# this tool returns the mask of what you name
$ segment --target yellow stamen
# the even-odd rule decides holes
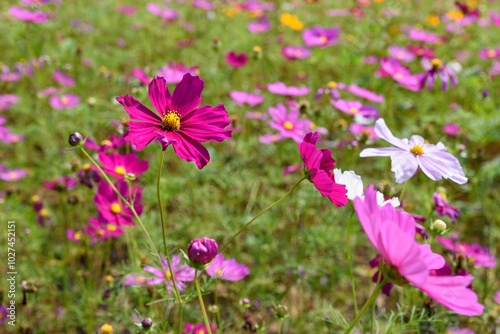
[[[288,130],[292,130],[294,126],[293,125],[290,121],[286,121],[283,123],[283,127]]]
[[[323,36],[322,36],[320,37],[319,38],[319,39],[321,43],[322,44],[326,44],[328,41],[327,37]]]
[[[82,170],[87,171],[89,171],[91,168],[90,164],[87,163],[82,166]]]
[[[111,224],[107,224],[107,227],[108,231],[112,231],[110,232],[116,231],[117,228],[116,225]]]
[[[44,217],[48,216],[49,213],[47,209],[41,209],[40,211],[40,215]]]
[[[440,195],[445,201],[447,198],[446,194],[442,193],[444,192],[439,192]]]
[[[397,72],[394,74],[395,77],[400,79],[404,77],[401,73]]]
[[[112,146],[112,142],[109,140],[103,140],[102,142],[101,140],[101,145],[104,146]]]
[[[349,110],[350,112],[354,114],[359,112],[359,109],[354,107],[350,107]]]
[[[162,128],[170,132],[170,131],[174,131],[179,129],[180,125],[180,116],[178,112],[176,111],[167,111],[167,112],[164,116],[162,122]]]
[[[409,151],[415,155],[422,155],[424,154],[422,146],[418,145],[416,145]]]
[[[111,206],[111,212],[115,214],[119,214],[121,212],[121,208],[120,204],[116,203],[113,203]]]
[[[327,87],[331,89],[336,89],[337,87],[337,83],[333,81],[329,81],[331,82],[328,82]]]
[[[34,202],[38,202],[40,201],[40,197],[37,195],[33,195],[31,198],[32,201]]]
[[[219,269],[217,270],[216,271],[216,276],[219,278],[221,278],[223,273],[223,269]]]
[[[122,166],[119,166],[115,167],[115,168],[114,172],[119,175],[122,175],[126,174],[126,171],[124,167]]]
[[[74,235],[74,239],[79,240],[80,240],[82,236],[81,232],[76,232]]]
[[[435,58],[431,60],[431,64],[434,69],[440,69],[443,65],[442,61],[439,59]]]
[[[97,233],[99,236],[103,236],[105,234],[104,230],[100,229],[97,231]]]

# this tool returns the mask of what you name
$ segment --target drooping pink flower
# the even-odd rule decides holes
[[[243,52],[239,54],[238,54],[233,51],[231,51],[227,53],[225,58],[228,64],[235,68],[243,67],[248,61],[248,56],[244,53]]]
[[[59,84],[64,86],[71,87],[75,85],[75,81],[73,77],[64,72],[60,70],[55,70],[53,73],[52,78]]]
[[[458,241],[451,238],[446,238],[441,236],[437,236],[436,240],[444,246],[453,252],[461,254],[470,259],[470,263],[471,263],[476,267],[483,267],[492,268],[496,267],[497,263],[495,255],[491,254],[488,247],[484,247],[479,244],[475,243],[469,244],[463,243],[459,243]]]
[[[186,66],[182,63],[177,63],[169,62],[169,66],[163,66],[157,75],[164,78],[167,84],[176,84],[180,83],[183,77],[186,73],[190,73],[191,75],[196,76],[198,71],[197,66],[193,66],[189,67]]]
[[[257,94],[250,93],[242,91],[231,91],[228,95],[232,98],[236,105],[241,106],[245,104],[247,104],[251,107],[257,106],[257,105],[261,104],[264,100],[264,96]]]
[[[144,173],[148,170],[149,166],[149,162],[147,160],[143,160],[139,161],[137,154],[133,153],[127,154],[123,156],[117,153],[113,153],[107,156],[102,150],[99,154],[99,160],[103,167],[103,171],[107,174],[111,175],[118,179],[123,179],[125,175],[130,173],[136,175]]]
[[[325,28],[318,25],[310,29],[305,29],[302,35],[304,42],[306,46],[318,46],[321,48],[328,46],[334,45],[340,42],[338,38],[339,32],[340,34],[340,29],[336,27]]]
[[[42,11],[32,11],[22,8],[16,6],[12,6],[9,11],[10,15],[19,20],[26,21],[26,22],[39,23],[37,24],[43,23],[49,20],[51,16],[47,13]]]
[[[448,91],[450,84],[454,88],[458,83],[458,79],[452,69],[446,65],[442,63],[442,61],[436,58],[429,61],[426,59],[422,59],[422,64],[427,70],[424,72],[416,75],[420,76],[420,88],[422,89],[427,84],[429,90],[432,90],[434,87],[434,82],[438,76],[441,78],[443,91]]]
[[[393,45],[388,47],[388,51],[391,56],[392,57],[401,61],[406,62],[410,62],[414,60],[415,59],[415,55],[406,48],[401,46],[395,45]]]
[[[281,48],[281,53],[285,58],[289,60],[304,59],[308,58],[311,54],[311,51],[306,47],[300,46],[296,46],[286,45]]]
[[[68,191],[73,189],[77,187],[78,183],[77,179],[72,176],[61,176],[51,181],[43,181],[43,184],[48,188],[55,191]]]
[[[364,105],[358,101],[352,101],[340,99],[338,100],[331,100],[331,104],[337,109],[341,111],[350,115],[361,115],[365,117],[378,118],[378,109],[374,107],[368,105]]]
[[[125,225],[136,226],[133,221],[134,217],[132,210],[122,201],[107,182],[102,182],[99,184],[98,191],[94,198],[94,202],[100,214],[105,221],[118,226]],[[138,187],[134,187],[130,189],[128,183],[122,180],[118,180],[115,184],[115,186],[122,196],[129,201],[133,200],[133,205],[138,215],[141,215],[144,206],[140,203],[142,196],[142,188]]]
[[[186,285],[185,286],[184,282],[190,282],[194,280],[195,273],[195,269],[190,267],[186,264],[181,264],[181,257],[178,255],[173,255],[171,260],[171,264],[172,272],[170,272],[168,264],[166,259],[162,258],[161,261],[164,269],[161,269],[149,266],[144,267],[143,270],[152,274],[155,275],[155,278],[147,280],[147,284],[150,285],[165,284],[166,287],[169,293],[171,292],[171,287],[173,284],[173,280],[175,280],[177,288],[181,291],[185,289]],[[164,270],[167,274],[167,278],[165,278]]]
[[[439,192],[435,192],[433,195],[433,199],[435,206],[435,208],[439,215],[442,216],[447,215],[452,219],[453,223],[456,223],[456,218],[460,216],[460,212],[457,208],[450,205],[449,205],[445,195],[444,194]]]
[[[80,97],[72,93],[60,96],[54,95],[50,98],[49,103],[54,109],[59,110],[71,108],[75,107],[80,103],[81,99]]]
[[[316,149],[316,143],[321,136],[315,132],[306,134],[302,142],[298,146],[302,159],[308,170],[309,179],[321,194],[322,196],[327,197],[332,201],[332,203],[339,207],[345,206],[348,202],[346,185],[336,184],[333,172],[335,160],[331,157],[331,151],[327,149]]]
[[[137,150],[141,150],[156,138],[161,142],[164,151],[171,143],[176,154],[182,159],[195,162],[200,170],[209,162],[210,156],[207,149],[200,144],[200,142],[213,141],[220,142],[231,137],[231,131],[224,130],[230,123],[227,112],[222,103],[214,108],[210,106],[198,107],[201,101],[201,93],[204,87],[203,81],[199,78],[187,73],[171,95],[164,78],[158,77],[154,78],[149,86],[149,97],[159,116],[129,95],[117,97],[117,101],[121,103],[131,118],[128,131],[124,135],[125,139],[132,142],[136,145]]]
[[[275,107],[269,107],[268,112],[272,119],[267,122],[273,128],[280,131],[280,138],[290,138],[297,142],[301,142],[304,137],[306,133],[310,131],[310,125],[306,119],[300,119],[300,113],[298,110],[294,109],[287,110],[286,106],[282,104],[279,104]]]
[[[146,9],[152,14],[160,17],[164,20],[167,21],[176,19],[178,16],[178,12],[170,8],[165,6],[161,6],[153,3],[149,3],[146,5]]]
[[[230,281],[237,281],[241,280],[250,274],[249,268],[245,265],[237,263],[236,259],[233,258],[229,259],[225,259],[223,254],[218,254],[211,264],[206,270],[207,275],[220,279]]]
[[[393,147],[379,148],[369,148],[365,149],[360,153],[360,157],[385,156],[391,157],[392,164],[391,169],[396,175],[396,183],[403,183],[412,177],[420,167],[425,174],[435,182],[443,178],[449,179],[459,184],[464,184],[468,180],[465,176],[458,160],[451,154],[447,152],[444,144],[440,142],[436,145],[430,144],[425,142],[424,138],[418,135],[413,135],[410,140],[395,138],[385,123],[384,119],[381,118],[376,121],[375,132],[378,136],[393,145]]]
[[[309,87],[303,86],[299,87],[293,86],[286,86],[284,83],[280,82],[274,82],[276,83],[271,83],[267,85],[267,87],[268,91],[272,93],[277,95],[292,96],[300,96],[307,95],[310,91]]]

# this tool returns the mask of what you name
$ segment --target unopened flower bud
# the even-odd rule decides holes
[[[248,298],[244,298],[240,300],[240,305],[245,308],[249,308],[250,306],[250,300]]]
[[[209,311],[209,312],[213,313],[217,313],[218,311],[218,306],[214,304],[213,305],[209,305],[208,309]]]
[[[125,179],[132,181],[136,179],[136,175],[132,173],[126,173],[124,177],[125,177]]]
[[[192,263],[200,265],[204,265],[210,263],[216,256],[218,252],[218,246],[215,240],[205,237],[202,239],[196,239],[192,241],[189,245],[187,250],[187,254],[189,259]]]
[[[275,315],[279,318],[285,318],[288,314],[288,310],[287,306],[283,305],[278,305],[274,307],[274,311]]]
[[[432,225],[432,229],[436,231],[442,232],[446,230],[447,226],[445,222],[439,219],[438,219],[434,221]]]
[[[152,327],[153,323],[152,319],[150,318],[144,318],[141,323],[143,328],[148,328]]]
[[[83,139],[82,135],[80,133],[76,132],[73,132],[69,137],[68,141],[70,145],[74,147],[79,145]]]

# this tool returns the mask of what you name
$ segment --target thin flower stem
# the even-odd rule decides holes
[[[349,268],[349,274],[350,274],[352,290],[353,298],[355,313],[355,317],[357,317],[358,313],[357,302],[356,298],[355,285],[353,273],[352,268],[352,264],[350,250],[350,229],[352,218],[355,212],[353,209],[348,222],[347,230],[346,247],[346,249]]]
[[[263,210],[248,222],[233,236],[220,248],[219,249],[219,253],[220,253],[239,235],[254,221],[258,218],[263,214],[277,205],[281,202],[292,193],[293,190],[298,187],[298,186],[302,181],[306,179],[306,177],[304,177],[298,181],[284,196],[274,203]]]
[[[373,302],[372,305],[370,320],[371,333],[373,333],[374,318],[375,308],[375,302]],[[379,265],[378,270],[379,270],[377,278],[377,287],[380,283],[381,278],[382,276],[382,272],[383,260],[382,258],[379,262]],[[378,296],[378,293],[377,294]]]
[[[168,275],[162,263],[160,254],[156,248],[148,232],[139,216],[136,211],[133,205],[126,200],[116,188],[107,175],[102,169],[99,165],[86,151],[83,147],[80,147],[83,153],[90,159],[93,164],[97,167],[104,178],[112,188],[114,191],[131,210],[135,218],[138,222],[155,254],[157,255],[158,259],[160,265],[163,271],[167,282]],[[175,291],[174,295],[178,303],[183,304],[181,299],[175,284],[175,279],[172,279],[174,285]],[[170,272],[173,273],[171,269],[170,262],[169,258],[167,256],[167,261],[169,268]]]
[[[180,303],[179,306],[178,323],[178,329],[177,333],[179,334],[183,333],[182,332],[183,319],[182,321],[183,314],[183,303]]]
[[[160,183],[162,168],[164,157],[166,150],[162,152],[159,165],[159,166],[157,178],[157,196],[160,214],[162,227],[162,232],[164,248],[164,252],[167,253],[166,235],[163,211],[161,200],[160,187]]]
[[[279,323],[278,334],[281,334],[282,330],[282,329],[284,318],[280,318]]]
[[[198,279],[198,270],[195,270],[195,285],[197,292],[201,309],[203,314],[205,325],[207,329],[208,334],[212,334],[209,321],[207,316],[204,304],[202,295],[200,289]]]
[[[407,185],[409,180],[408,180],[404,183],[399,199],[400,203],[401,202],[403,198]]]

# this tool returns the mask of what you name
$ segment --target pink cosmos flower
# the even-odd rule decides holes
[[[195,269],[191,268],[186,264],[181,264],[181,257],[178,255],[173,255],[171,261],[171,267],[173,272],[170,272],[166,259],[161,259],[164,270],[149,266],[145,266],[143,270],[152,274],[156,276],[155,278],[146,280],[149,285],[165,284],[168,291],[170,293],[173,280],[175,280],[177,288],[181,291],[184,290],[186,286],[183,282],[189,282],[194,280],[195,273]],[[167,274],[167,278],[165,278],[164,269]]]
[[[99,184],[98,191],[94,198],[94,202],[104,221],[114,224],[118,226],[125,225],[135,226],[135,223],[133,222],[134,216],[131,209],[127,206],[123,202],[118,196],[107,182],[102,182]],[[134,187],[129,190],[129,186],[128,183],[122,180],[118,180],[115,184],[115,186],[122,196],[129,201],[133,199],[133,205],[138,215],[141,215],[144,206],[140,203],[142,196],[142,188],[138,187]]]
[[[167,84],[179,84],[183,77],[186,73],[190,73],[191,75],[196,76],[198,71],[197,66],[188,67],[181,63],[177,63],[169,62],[169,66],[163,66],[157,75],[164,78]]]
[[[336,27],[326,28],[317,25],[310,29],[305,29],[302,35],[304,42],[306,46],[318,46],[321,48],[328,46],[334,45],[340,42],[338,38],[339,32],[340,34],[340,29]]]
[[[208,11],[216,9],[215,8],[215,6],[211,1],[207,0],[194,0],[192,5],[193,5],[194,8],[200,8]]]
[[[360,136],[361,135],[366,137],[369,142],[370,142],[374,139],[379,139],[379,138],[375,132],[375,130],[373,126],[369,126],[361,124],[354,122],[352,122],[349,127],[349,132],[354,135]]]
[[[281,82],[277,82],[275,83],[271,83],[267,85],[267,87],[268,91],[272,93],[277,95],[294,96],[300,96],[307,95],[310,91],[309,87],[303,86],[299,87],[293,86],[287,86],[283,83]]]
[[[393,45],[388,47],[388,51],[391,56],[392,57],[401,61],[406,62],[410,62],[414,60],[415,59],[415,55],[406,48],[397,45]]]
[[[243,52],[239,54],[238,54],[233,51],[229,51],[231,52],[228,52],[225,58],[228,64],[235,68],[243,67],[247,62],[248,60],[248,56],[244,53]]]
[[[10,68],[7,66],[3,66],[2,68],[2,72],[0,75],[0,80],[4,82],[17,82],[21,80],[22,76],[22,75],[19,71],[13,70],[15,71],[10,71]]]
[[[446,333],[444,334],[475,334],[475,331],[472,330],[467,328],[462,329],[457,327],[450,327],[446,328]]]
[[[271,28],[271,24],[266,16],[263,16],[259,17],[258,21],[252,21],[248,23],[247,28],[253,33],[260,34],[266,32]]]
[[[439,192],[435,192],[433,195],[433,199],[435,206],[435,208],[439,215],[442,216],[447,215],[452,219],[453,223],[456,223],[456,218],[460,216],[460,212],[457,208],[450,205],[449,205],[445,195],[444,194]]]
[[[446,238],[441,236],[437,236],[436,240],[444,246],[453,252],[461,254],[470,259],[470,262],[476,267],[481,267],[494,268],[497,264],[496,260],[495,255],[491,254],[489,248],[481,246],[482,245],[476,243],[468,244],[464,243],[460,243],[456,240],[451,238]]]
[[[500,75],[500,61],[494,61],[488,71],[489,75],[492,77],[499,75]]]
[[[281,53],[285,58],[289,60],[304,59],[308,58],[311,54],[311,52],[308,48],[301,46],[294,46],[286,45],[281,48]]]
[[[80,97],[72,93],[61,96],[54,95],[50,98],[49,103],[54,109],[59,110],[71,108],[75,107],[80,103],[81,99]]]
[[[391,157],[392,165],[391,169],[396,175],[396,183],[403,183],[412,177],[420,167],[425,174],[434,181],[438,181],[443,177],[451,180],[459,184],[463,184],[468,181],[463,172],[458,159],[446,151],[444,144],[440,142],[436,145],[425,143],[424,138],[418,135],[414,135],[409,139],[401,139],[394,137],[382,118],[376,121],[375,132],[379,137],[394,145],[394,147],[378,148],[369,148],[365,149],[360,153],[360,157],[385,156]]]
[[[476,294],[467,287],[473,278],[471,275],[463,276],[432,276],[431,271],[442,268],[445,264],[444,258],[432,252],[429,244],[421,245],[415,242],[415,221],[410,214],[395,209],[392,205],[378,206],[375,188],[371,185],[365,192],[365,200],[358,197],[354,201],[354,208],[361,224],[368,238],[384,260],[383,273],[390,273],[390,282],[398,284],[404,284],[409,283],[425,292],[432,298],[444,306],[457,313],[470,316],[481,314],[485,307],[477,302],[478,298]]]
[[[136,79],[140,81],[142,85],[148,85],[151,80],[147,74],[141,69],[137,68],[133,68],[132,70],[132,74]]]
[[[223,254],[221,252],[212,262],[209,268],[206,269],[206,274],[210,276],[219,279],[230,281],[237,281],[241,280],[250,274],[249,268],[245,265],[237,263],[237,262],[234,258],[230,259],[225,259]]]
[[[22,178],[26,176],[28,173],[26,169],[19,168],[9,169],[5,168],[5,166],[1,165],[0,166],[0,180],[12,182],[17,181]]]
[[[420,76],[412,75],[409,69],[401,64],[400,61],[392,58],[385,58],[380,60],[381,70],[383,74],[389,75],[397,82],[402,85],[406,88],[413,91],[417,91],[421,90],[420,85]]]
[[[149,86],[149,97],[159,116],[129,95],[117,97],[117,101],[121,103],[131,118],[128,131],[124,135],[125,140],[133,142],[136,146],[137,150],[141,150],[156,138],[161,142],[164,151],[171,143],[176,154],[182,159],[189,161],[195,161],[198,168],[201,169],[209,162],[210,156],[206,148],[202,146],[199,142],[213,141],[220,142],[231,137],[231,131],[224,130],[230,123],[227,112],[222,103],[214,108],[210,106],[198,107],[201,101],[201,93],[204,87],[204,82],[199,78],[187,73],[171,95],[164,78],[158,77],[154,78]]]
[[[265,135],[259,137],[259,142],[263,144],[270,144],[281,141],[287,139],[279,133],[277,134],[269,133]]]
[[[360,87],[354,84],[352,84],[348,86],[347,90],[353,94],[357,96],[365,99],[369,101],[377,103],[381,103],[384,102],[384,96],[376,94],[376,93],[369,90],[365,88]]]
[[[59,84],[64,86],[71,87],[75,85],[75,81],[73,77],[60,70],[55,70],[53,73],[52,78]]]
[[[311,133],[306,134],[302,142],[298,146],[302,159],[308,170],[309,179],[323,196],[329,198],[336,206],[341,207],[346,205],[348,201],[346,185],[336,184],[333,172],[335,160],[331,157],[331,151],[327,149],[316,149],[316,143],[320,136],[317,132]]]
[[[436,57],[434,53],[434,49],[432,48],[427,48],[422,45],[415,46],[411,44],[407,46],[407,49],[417,57],[422,58],[432,59]]]
[[[285,138],[290,138],[297,142],[301,142],[303,137],[310,129],[310,125],[307,119],[300,119],[300,112],[295,109],[291,109],[288,113],[286,106],[282,104],[279,104],[275,107],[269,107],[268,112],[272,119],[267,122],[273,128],[280,131],[280,137]]]
[[[123,179],[125,175],[130,173],[136,175],[144,173],[148,170],[149,166],[149,162],[146,160],[138,160],[137,154],[133,153],[127,154],[123,156],[117,153],[113,153],[107,156],[102,150],[99,154],[99,160],[103,167],[103,171],[107,174],[109,174],[118,179]]]
[[[99,213],[97,218],[91,217],[89,219],[89,225],[85,226],[85,233],[91,237],[91,243],[94,244],[98,241],[106,241],[111,238],[116,239],[125,232],[121,227],[115,224],[110,223],[105,219],[104,219],[103,215]]]
[[[300,164],[289,165],[284,168],[282,174],[282,176],[285,176],[289,174],[293,173],[302,169],[303,168],[303,164],[299,163]]]
[[[331,98],[333,99],[337,99],[341,97],[339,90],[349,91],[349,87],[346,85],[342,83],[332,81],[328,82],[327,87],[323,87],[317,90],[315,97],[316,100],[319,100],[323,94],[330,94]]]
[[[136,11],[136,10],[134,7],[126,5],[117,5],[116,7],[116,11],[124,14],[129,16],[133,15]]]
[[[376,118],[378,117],[378,109],[368,105],[364,105],[358,101],[351,101],[341,99],[337,100],[331,100],[331,104],[337,109],[341,111],[350,115],[361,115],[365,117],[369,117]]]
[[[10,107],[14,104],[18,103],[20,99],[19,99],[18,95],[14,94],[2,94],[4,95],[0,95],[0,111],[4,111],[10,109]]]
[[[24,6],[39,6],[51,3],[53,1],[51,0],[21,0],[21,5]]]
[[[72,176],[61,176],[51,181],[43,181],[43,184],[48,188],[55,191],[68,191],[73,189],[77,187],[78,183],[77,179]]]
[[[70,229],[67,229],[66,233],[66,237],[71,240],[75,242],[75,243],[79,243],[81,240],[82,235],[81,231],[76,231],[76,232]]]
[[[251,107],[257,106],[257,105],[261,104],[264,100],[264,96],[257,94],[249,93],[242,91],[231,91],[228,95],[232,98],[236,105],[241,106],[245,104],[247,104]]]
[[[96,151],[104,151],[117,149],[125,145],[126,145],[126,141],[121,137],[118,137],[112,134],[109,138],[102,141],[98,145],[92,137],[88,137],[85,142],[83,147]]]
[[[269,118],[269,115],[266,113],[264,113],[256,111],[249,111],[245,113],[245,117],[249,119],[252,119],[265,120]]]
[[[184,323],[184,331],[180,334],[207,334],[208,332],[207,327],[203,324],[198,324],[194,325],[190,323],[186,323],[185,325]],[[215,324],[210,323],[210,328],[212,332],[215,332],[217,328]]]
[[[420,30],[415,28],[411,28],[407,33],[409,38],[415,41],[422,42],[429,44],[434,44],[438,42],[441,38],[440,36],[434,33],[429,32],[425,30]]]
[[[126,286],[143,286],[147,283],[146,276],[141,274],[128,274],[124,277],[123,284]]]
[[[500,48],[495,49],[491,48],[487,49],[480,49],[478,52],[478,54],[481,58],[486,59],[492,59],[499,58],[500,56]]]
[[[149,3],[146,5],[146,9],[152,14],[160,17],[166,21],[173,20],[177,18],[178,16],[178,12],[170,8],[165,6],[161,6],[153,3]]]
[[[443,132],[451,136],[457,136],[461,131],[461,130],[460,126],[456,123],[446,123],[443,127]]]
[[[436,58],[429,61],[426,59],[422,59],[422,65],[427,69],[426,72],[416,75],[420,76],[420,90],[427,84],[429,90],[432,90],[434,87],[434,82],[438,76],[441,78],[443,91],[448,91],[450,83],[453,88],[458,84],[458,79],[455,74],[447,65],[443,64],[441,60]]]
[[[19,20],[26,21],[26,22],[39,23],[37,24],[43,23],[50,19],[50,15],[48,13],[41,11],[32,11],[15,6],[12,6],[9,11],[10,15]]]

